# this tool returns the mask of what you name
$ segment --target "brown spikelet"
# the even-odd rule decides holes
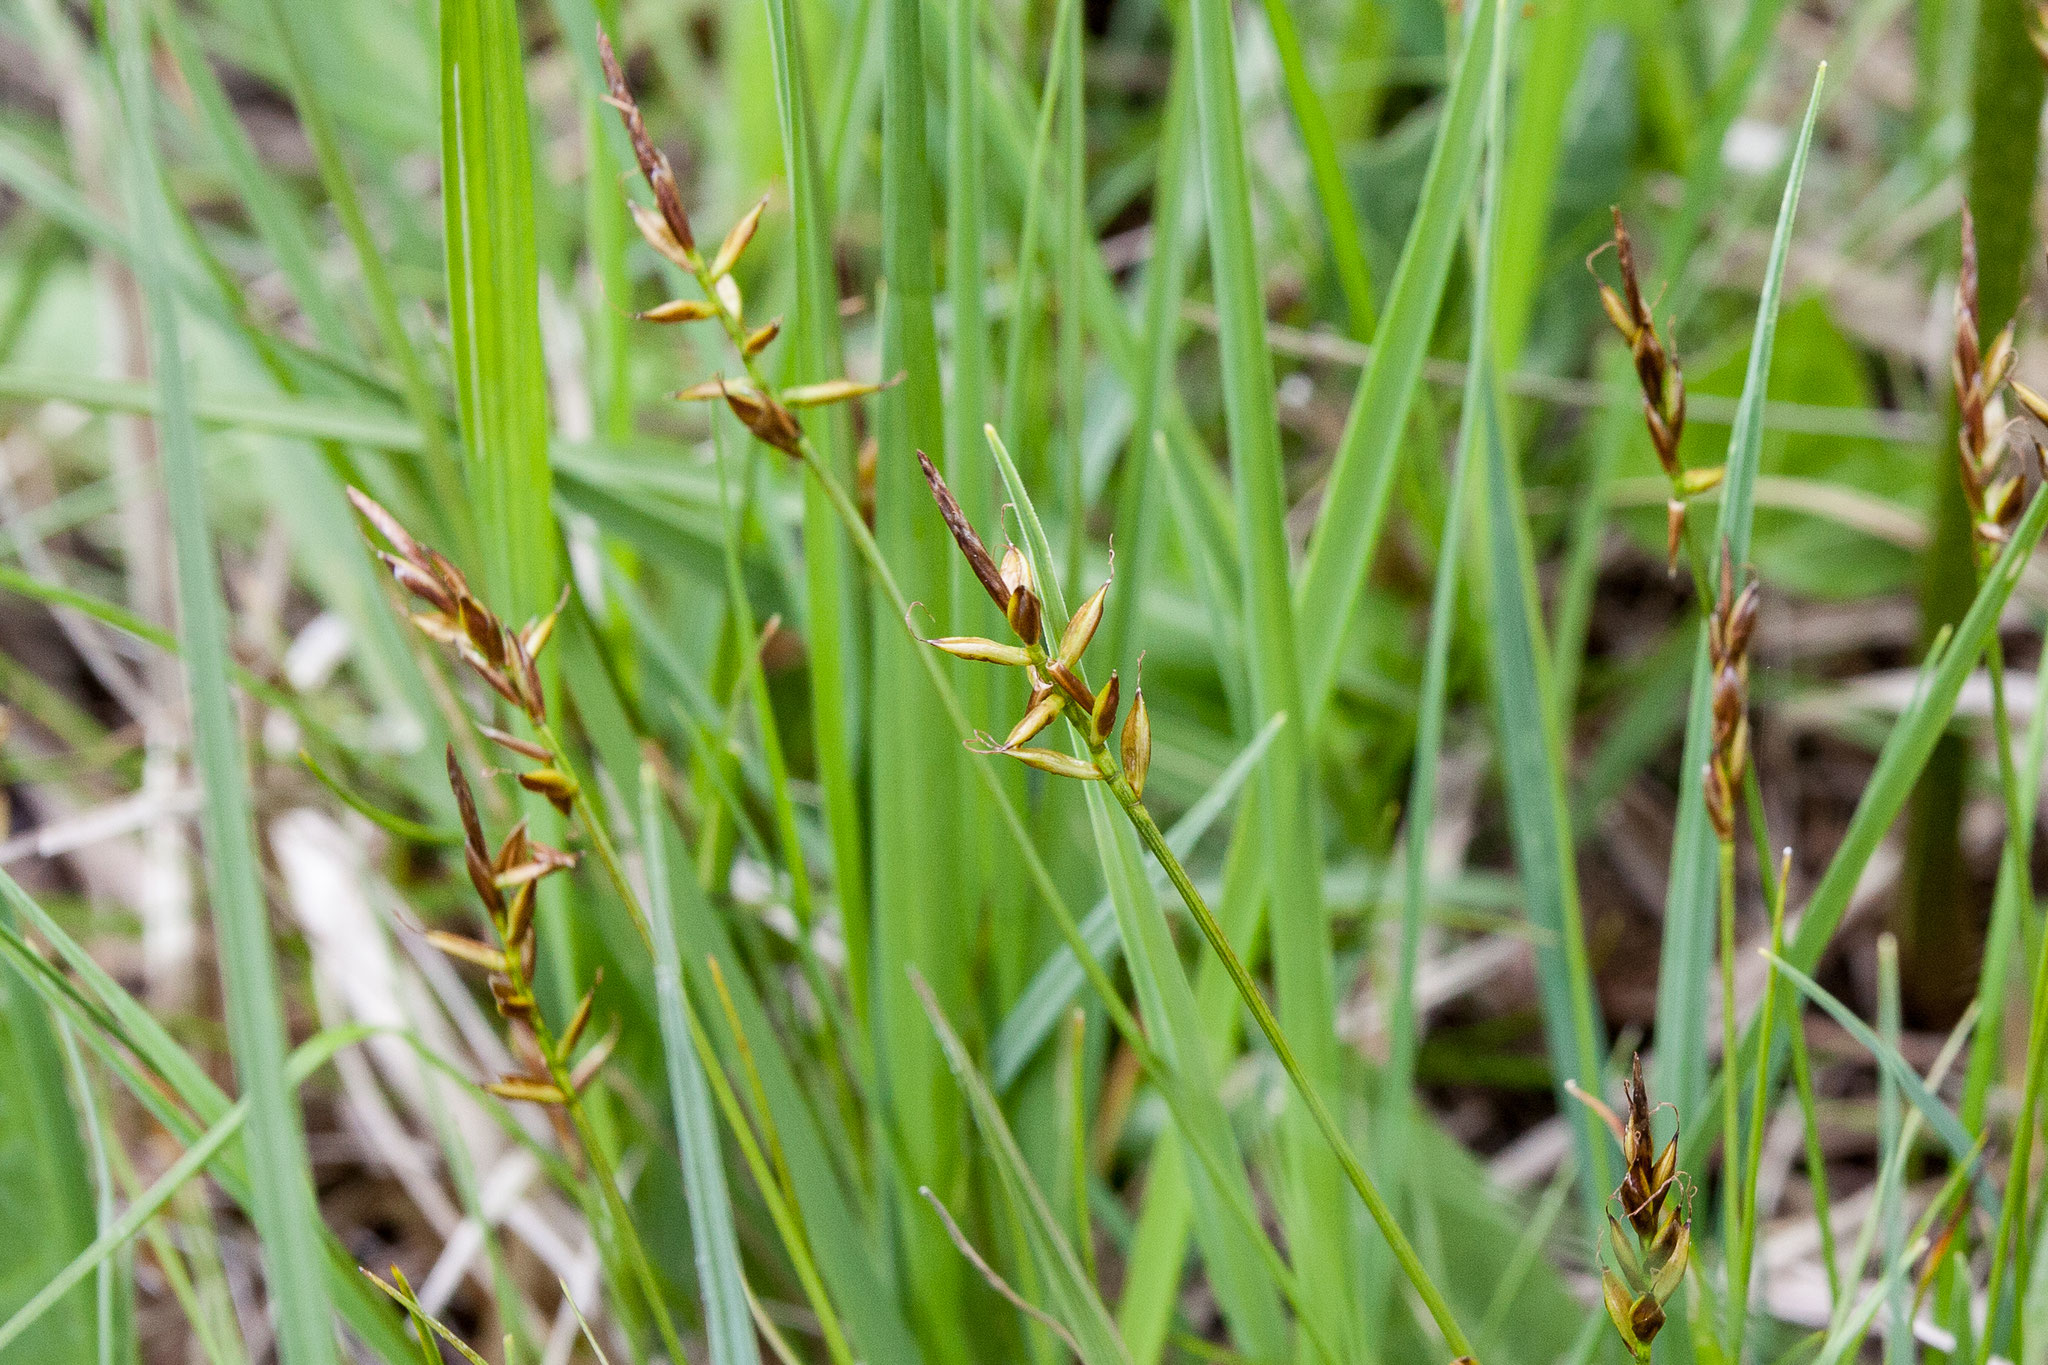
[[[921,469],[948,529],[976,577],[999,609],[1008,608],[1011,589],[1004,583],[997,564],[991,557],[942,476],[923,450],[915,452]]]
[[[597,35],[600,58],[609,92],[609,101],[619,110],[640,167],[654,195],[664,227],[685,254],[694,255],[695,245],[689,220],[667,158],[654,144],[646,129],[638,106],[632,95],[609,38],[603,27],[599,24]]]

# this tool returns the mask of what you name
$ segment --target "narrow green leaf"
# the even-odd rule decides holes
[[[499,609],[516,623],[548,609],[559,581],[547,449],[547,382],[541,352],[531,153],[519,24],[513,0],[448,0],[441,8],[442,163],[450,330],[470,489],[482,508],[478,538]]]
[[[913,971],[913,986],[967,1102],[975,1124],[988,1146],[1006,1198],[1024,1221],[1036,1262],[1054,1296],[1054,1316],[1074,1335],[1083,1365],[1130,1365],[1130,1360],[1107,1313],[1033,1177],[1000,1108],[958,1037],[954,1034],[929,986]]]
[[[715,1365],[755,1365],[759,1360],[713,1114],[704,1070],[690,1035],[695,1026],[683,988],[681,945],[672,908],[674,895],[702,896],[692,876],[673,882],[669,874],[660,790],[652,767],[643,767],[640,783],[640,815],[654,953],[655,987],[668,1090],[681,1153],[693,1248],[711,1360]]]
[[[1304,706],[1285,522],[1286,504],[1271,358],[1267,344],[1260,254],[1253,224],[1231,16],[1227,0],[1195,0],[1189,5],[1201,163],[1210,228],[1211,274],[1217,293],[1223,395],[1242,555],[1240,594],[1247,629],[1253,718],[1286,717],[1258,785],[1272,902],[1285,910],[1270,917],[1270,940],[1280,1026],[1295,1049],[1306,1080],[1325,1100],[1339,1093],[1342,1060],[1334,1028],[1335,990],[1329,950],[1329,923],[1319,879],[1320,831],[1306,737],[1313,716]],[[1310,1311],[1343,1357],[1356,1355],[1362,1331],[1355,1287],[1357,1247],[1341,1169],[1301,1096],[1290,1095],[1283,1120],[1284,1181],[1279,1200],[1294,1260],[1300,1268]],[[1309,614],[1315,637],[1333,635],[1330,618]]]
[[[1459,237],[1458,227],[1477,172],[1483,143],[1478,127],[1485,91],[1497,81],[1508,55],[1495,19],[1502,0],[1480,0],[1473,10],[1418,207],[1389,290],[1387,307],[1374,334],[1372,358],[1360,378],[1328,477],[1322,507],[1295,598],[1298,619],[1314,626],[1304,633],[1302,672],[1308,733],[1315,732],[1335,684],[1340,653],[1382,531],[1398,471],[1398,452]]]
[[[226,1144],[240,1132],[250,1116],[250,1101],[237,1101],[138,1198],[0,1326],[0,1353],[18,1339],[66,1294],[134,1237],[185,1183],[203,1171]],[[338,1052],[373,1035],[377,1030],[366,1025],[327,1030],[298,1047],[288,1060],[284,1079],[291,1094]]]
[[[1657,1012],[1659,1045],[1653,1058],[1651,1090],[1672,1100],[1684,1113],[1696,1113],[1707,1079],[1705,998],[1711,981],[1717,898],[1715,839],[1705,811],[1702,787],[1696,777],[1706,760],[1711,728],[1707,646],[1703,632],[1696,649],[1679,787],[1679,805],[1670,864]],[[1818,69],[1790,166],[1759,300],[1742,395],[1730,437],[1714,545],[1726,544],[1733,563],[1740,566],[1747,559],[1754,509],[1754,491],[1761,457],[1762,411],[1767,391],[1786,259],[1826,71],[1824,64]]]
[[[151,362],[162,404],[156,423],[169,505],[187,685],[203,796],[202,817],[210,906],[216,922],[231,1048],[252,1116],[248,1141],[253,1220],[259,1233],[282,1359],[289,1365],[325,1365],[336,1357],[329,1299],[320,1272],[319,1222],[293,1089],[287,1079],[281,988],[255,851],[252,806],[227,676],[228,638],[208,522],[198,435],[189,405],[177,307],[161,252],[172,236],[156,144],[155,92],[139,0],[123,0],[108,9],[130,152],[129,205],[136,227],[139,272],[149,323]]]

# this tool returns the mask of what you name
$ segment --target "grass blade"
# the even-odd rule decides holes
[[[640,813],[654,956],[656,998],[669,1093],[683,1165],[684,1185],[710,1359],[714,1365],[758,1365],[759,1358],[705,1073],[691,1036],[695,1026],[683,988],[680,940],[671,906],[678,887],[685,896],[700,896],[695,878],[670,879],[658,784],[651,768],[643,768],[640,786]]]
[[[1195,0],[1190,8],[1200,163],[1210,226],[1211,276],[1217,291],[1223,396],[1242,556],[1240,596],[1246,620],[1253,716],[1260,723],[1286,715],[1258,787],[1272,903],[1286,910],[1271,917],[1270,940],[1280,1027],[1295,1048],[1306,1082],[1326,1098],[1337,1093],[1341,1078],[1327,912],[1318,874],[1321,837],[1306,738],[1313,715],[1304,705],[1285,524],[1286,505],[1271,359],[1266,338],[1260,257],[1252,217],[1232,28],[1227,0]],[[1312,1315],[1343,1358],[1356,1355],[1362,1331],[1354,1288],[1357,1250],[1340,1167],[1301,1097],[1290,1097],[1282,1124],[1287,1177],[1278,1200]],[[1334,634],[1329,619],[1308,614],[1318,637]]]
[[[506,617],[517,622],[539,614],[551,605],[559,579],[547,452],[546,378],[540,344],[537,264],[526,95],[516,6],[509,0],[448,0],[441,10],[442,158],[449,312],[457,396],[467,446],[469,487],[482,512],[479,538],[488,580]]]
[[[1372,358],[1360,378],[1328,478],[1323,503],[1295,599],[1299,621],[1315,624],[1303,637],[1302,692],[1310,708],[1302,714],[1312,734],[1334,688],[1341,648],[1383,529],[1398,468],[1398,452],[1458,240],[1458,226],[1478,170],[1482,141],[1477,132],[1484,96],[1508,57],[1494,18],[1501,0],[1482,0],[1473,10],[1437,141],[1425,178],[1419,207],[1390,286],[1387,308],[1374,335]]]
[[[1707,756],[1711,726],[1707,644],[1703,632],[1696,648],[1682,762],[1677,821],[1670,864],[1657,1015],[1659,1045],[1653,1060],[1652,1091],[1673,1101],[1683,1113],[1694,1113],[1707,1081],[1705,993],[1712,979],[1713,940],[1717,914],[1716,846],[1697,775]],[[1767,391],[1780,299],[1795,214],[1826,72],[1825,63],[1818,69],[1790,166],[1758,305],[1742,395],[1730,436],[1715,544],[1726,544],[1733,563],[1740,566],[1748,556],[1762,440],[1762,410]]]
[[[155,140],[155,98],[140,0],[110,5],[109,18],[131,157],[129,195],[161,409],[156,421],[170,514],[186,682],[203,791],[202,819],[210,906],[217,925],[230,1040],[239,1079],[251,1109],[248,1144],[252,1217],[261,1239],[281,1358],[289,1365],[326,1365],[336,1358],[330,1304],[320,1270],[319,1221],[295,1098],[286,1073],[286,1034],[273,940],[261,888],[241,743],[228,686],[228,638],[207,516],[198,435],[187,394],[179,321],[162,250],[172,233]]]
[[[1072,1333],[1083,1365],[1130,1365],[1130,1359],[1108,1315],[1032,1175],[1000,1109],[965,1048],[946,1021],[933,992],[913,971],[913,986],[955,1078],[966,1098],[976,1126],[989,1146],[1006,1197],[1023,1218],[1035,1258],[1052,1293],[1058,1320]]]
[[[247,1099],[236,1102],[142,1194],[0,1326],[0,1352],[4,1352],[70,1291],[132,1239],[187,1181],[200,1174],[232,1139],[240,1133],[251,1113]],[[287,1063],[285,1081],[291,1094],[339,1051],[370,1036],[375,1030],[363,1025],[325,1031],[296,1049]]]

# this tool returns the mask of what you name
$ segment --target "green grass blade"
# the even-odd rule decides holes
[[[685,1191],[710,1359],[716,1365],[757,1365],[759,1355],[749,1309],[705,1072],[691,1038],[693,1024],[683,986],[681,948],[671,907],[674,895],[700,896],[694,877],[671,881],[659,789],[651,767],[641,775],[640,808],[650,924],[654,944],[656,996],[669,1094],[683,1163]]]
[[[17,1359],[85,1359],[113,1347],[103,1324],[97,1323],[93,1296],[53,1293],[48,1283],[77,1249],[93,1243],[100,1222],[81,1132],[82,1118],[65,1083],[65,1048],[29,981],[12,963],[0,967],[0,1208],[16,1227],[35,1227],[36,1236],[20,1239],[0,1253],[0,1310],[11,1318],[33,1298],[57,1310],[16,1352]]]
[[[1716,841],[1705,811],[1701,784],[1693,778],[1705,761],[1711,728],[1707,648],[1703,632],[1696,650],[1680,774],[1678,813],[1669,873],[1657,1012],[1659,1046],[1653,1060],[1651,1089],[1692,1114],[1706,1085],[1706,992],[1715,975],[1712,969],[1714,927],[1717,921]],[[1734,564],[1742,565],[1748,556],[1762,440],[1762,411],[1767,391],[1785,263],[1826,70],[1819,67],[1791,162],[1758,305],[1741,401],[1731,430],[1715,545],[1725,542]]]
[[[140,1196],[0,1326],[0,1352],[4,1352],[70,1291],[136,1236],[186,1182],[199,1174],[242,1129],[250,1115],[250,1101],[237,1101]],[[376,1030],[363,1025],[325,1031],[296,1049],[287,1062],[285,1081],[291,1094],[339,1051],[372,1035]]]
[[[963,755],[945,719],[946,713],[893,606],[877,596],[873,624],[871,811],[874,936],[873,1014],[879,1086],[902,1101],[893,1114],[903,1139],[903,1186],[890,1191],[898,1213],[900,1270],[925,1346],[935,1359],[965,1365],[969,1357],[967,1272],[950,1241],[913,1190],[918,1183],[949,1191],[962,1171],[960,1100],[943,1082],[944,1065],[908,976],[914,967],[951,1009],[969,999],[967,940],[959,932],[962,906],[954,897],[954,856],[965,820]],[[933,186],[928,170],[923,36],[918,0],[883,0],[882,179],[882,372],[905,380],[875,400],[879,456],[875,484],[875,539],[895,575],[920,585],[936,620],[953,621],[949,541],[914,459],[920,449],[944,468],[946,427],[934,318]]]
[[[1228,1202],[1249,1207],[1251,1192],[1224,1109],[1217,1097],[1217,1080],[1204,1021],[1146,874],[1134,834],[1098,783],[1088,783],[1085,790],[1091,826],[1150,1038],[1186,1100],[1186,1114],[1176,1112],[1183,1140],[1212,1159],[1187,1165],[1197,1239],[1214,1289],[1239,1347],[1256,1360],[1278,1360],[1286,1351],[1286,1326],[1268,1272],[1228,1214]],[[1219,1169],[1232,1188],[1217,1190],[1210,1171]],[[1138,1359],[1156,1358],[1157,1334]]]
[[[850,716],[858,715],[858,632],[851,586],[856,580],[846,533],[816,480],[805,480],[803,520],[812,699],[811,719],[825,819],[833,853],[834,878],[848,950],[847,985],[856,1020],[866,1023],[869,1003],[869,934],[871,918]],[[821,382],[844,372],[832,233],[833,203],[821,168],[816,122],[804,76],[806,47],[798,6],[787,0],[766,0],[795,257],[795,309],[789,325],[792,378],[798,383]],[[810,417],[805,427],[822,459],[845,481],[853,475],[852,433],[844,411],[832,407]]]
[[[1364,237],[1339,156],[1327,111],[1311,80],[1289,0],[1264,0],[1264,9],[1271,30],[1290,105],[1308,160],[1331,260],[1345,303],[1352,335],[1362,340],[1372,334],[1375,318],[1370,270],[1364,247]]]
[[[1495,12],[1501,0],[1483,0],[1474,8],[1413,223],[1389,289],[1387,308],[1374,335],[1372,358],[1360,378],[1332,466],[1295,600],[1297,619],[1314,626],[1304,634],[1302,672],[1308,731],[1315,732],[1334,687],[1341,649],[1384,526],[1398,469],[1398,452],[1458,240],[1462,214],[1478,170],[1482,141],[1478,127],[1485,91],[1496,82],[1509,53],[1498,40]]]
[[[1557,177],[1569,121],[1567,107],[1583,65],[1596,7],[1590,0],[1562,0],[1536,9],[1531,17],[1517,94],[1502,189],[1500,237],[1518,245],[1499,262],[1495,291],[1496,359],[1505,372],[1519,365],[1538,289],[1553,258],[1548,237]]]
[[[1074,1336],[1082,1365],[1130,1365],[1130,1360],[1107,1312],[1034,1179],[997,1102],[960,1041],[949,1026],[934,994],[921,979],[914,979],[915,989],[955,1078],[966,1097],[974,1122],[988,1147],[1007,1199],[1022,1217],[1043,1278],[1052,1292],[1056,1316]]]
[[[1784,957],[1765,951],[1764,956],[1804,994],[1827,1013],[1870,1053],[1887,1079],[1919,1111],[1930,1130],[1939,1137],[1955,1161],[1968,1164],[1976,1144],[1953,1111],[1929,1090],[1925,1082],[1894,1046],[1856,1016],[1855,1012]],[[1995,1216],[1996,1206],[1980,1184],[1980,1198],[1987,1207],[1987,1213]]]
[[[1564,793],[1562,744],[1559,737],[1521,485],[1499,424],[1496,393],[1490,375],[1483,402],[1488,613],[1494,703],[1516,860],[1531,920],[1539,931],[1535,954],[1545,1036],[1562,1112],[1573,1114],[1576,1161],[1588,1177],[1582,1187],[1589,1217],[1598,1225],[1599,1205],[1612,1185],[1609,1145],[1597,1117],[1563,1091],[1567,1080],[1598,1094],[1605,1047],[1595,1006],[1581,914],[1572,833]]]
[[[1253,717],[1259,722],[1287,715],[1258,783],[1272,903],[1285,909],[1271,917],[1270,940],[1280,1026],[1297,1052],[1305,1077],[1326,1099],[1339,1091],[1342,1060],[1334,1028],[1335,990],[1329,951],[1329,921],[1320,883],[1320,833],[1306,737],[1311,716],[1304,706],[1286,532],[1286,504],[1271,358],[1266,339],[1260,253],[1254,231],[1230,13],[1226,0],[1194,0],[1190,7],[1199,150],[1210,228],[1211,274],[1217,293],[1223,395],[1242,555],[1240,594],[1247,630]],[[1287,1177],[1278,1200],[1312,1315],[1342,1357],[1355,1356],[1362,1331],[1355,1291],[1356,1241],[1341,1170],[1301,1097],[1291,1095],[1282,1122]],[[1327,619],[1309,615],[1317,636],[1334,634]]]
[[[547,382],[541,352],[531,152],[518,18],[513,0],[449,0],[441,9],[442,161],[449,316],[458,404],[469,454],[466,466],[471,494],[480,505],[479,541],[498,610],[517,623],[550,607],[559,581],[547,450]]]
[[[990,1046],[989,1076],[998,1093],[1005,1093],[1052,1034],[1064,1014],[1086,983],[1086,976],[1071,949],[1063,945],[1049,956],[996,1030]],[[1168,842],[1178,857],[1186,858],[1237,795],[1256,768],[1284,720],[1269,721],[1167,833]],[[1084,937],[1106,967],[1123,948],[1115,908],[1107,896],[1091,910],[1081,926]],[[1163,885],[1163,873],[1152,884]]]
[[[252,804],[227,676],[228,638],[207,516],[198,434],[188,403],[177,305],[159,252],[172,236],[155,140],[155,94],[139,0],[113,5],[109,13],[131,157],[130,195],[161,410],[156,423],[170,512],[186,680],[203,794],[202,819],[210,906],[217,926],[230,1039],[237,1075],[252,1110],[248,1142],[253,1219],[259,1233],[282,1359],[289,1365],[325,1365],[335,1359],[334,1325],[320,1267],[319,1221],[294,1093],[287,1080],[281,988],[255,851]]]
[[[458,462],[447,438],[441,407],[433,392],[425,363],[402,321],[399,297],[381,249],[372,231],[331,114],[312,77],[305,49],[307,15],[283,0],[266,0],[265,16],[280,57],[285,84],[320,171],[321,181],[357,259],[382,345],[399,371],[401,393],[424,444],[427,479],[439,499],[452,500],[461,486]],[[474,544],[473,520],[463,514],[459,504],[441,508],[442,519],[458,551],[467,558]]]

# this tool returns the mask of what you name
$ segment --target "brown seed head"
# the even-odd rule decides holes
[[[619,110],[641,169],[655,197],[663,225],[683,253],[694,256],[695,247],[691,227],[667,158],[654,144],[646,129],[638,106],[629,88],[608,36],[600,24],[597,34],[600,57],[609,92],[609,101]]]
[[[922,471],[947,527],[975,575],[999,609],[1008,609],[1012,595],[998,568],[940,473],[925,452],[919,449],[916,453]]]

